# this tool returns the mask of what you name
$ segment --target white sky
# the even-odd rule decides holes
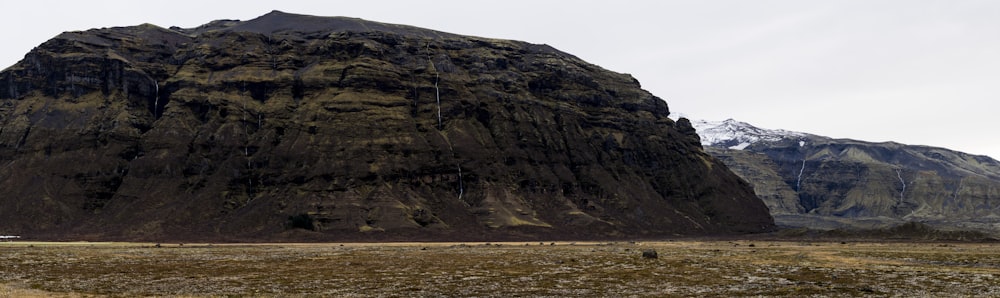
[[[219,18],[248,20],[274,10],[311,15],[356,17],[383,22],[412,25],[453,33],[545,43],[610,70],[633,74],[647,90],[667,101],[674,115],[682,114],[693,119],[718,120],[733,118],[766,128],[800,131],[833,137],[937,146],[1000,158],[1000,117],[994,117],[1000,107],[1000,1],[861,0],[823,1],[788,0],[610,1],[369,1],[181,1],[34,1],[6,1],[0,13],[0,69],[16,63],[29,50],[63,31],[151,23],[162,26],[193,27]]]

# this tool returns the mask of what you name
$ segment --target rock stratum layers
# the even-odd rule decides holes
[[[347,18],[295,15],[276,11],[250,21],[223,20],[188,29],[143,25],[64,33],[33,49],[22,61],[0,73],[0,232],[41,239],[202,240],[399,240],[584,239],[763,232],[773,228],[773,219],[749,186],[703,150],[689,122],[669,120],[667,103],[647,92],[629,75],[611,72],[545,45],[456,35],[424,29]]]
[[[907,145],[891,142],[876,143],[845,139],[837,139],[802,133],[757,128],[742,122],[729,120],[716,125],[699,123],[707,151],[723,161],[734,171],[753,185],[758,196],[766,203],[780,225],[825,229],[845,227],[870,228],[910,221],[924,222],[938,227],[981,230],[997,234],[1000,230],[1000,162],[990,157],[974,155],[937,147]]]

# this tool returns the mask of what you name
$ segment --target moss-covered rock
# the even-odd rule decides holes
[[[0,231],[43,238],[143,239],[180,238],[249,240],[322,240],[341,239],[400,240],[649,237],[768,231],[774,222],[749,186],[701,149],[689,128],[671,121],[666,103],[642,89],[632,76],[608,71],[545,45],[464,36],[355,19],[313,17],[274,12],[251,21],[219,21],[192,29],[166,29],[148,25],[64,33],[33,50],[18,64],[0,73],[0,165],[0,219]]]

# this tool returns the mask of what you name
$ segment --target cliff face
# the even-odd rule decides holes
[[[462,36],[411,27],[344,18],[316,17],[274,12],[250,21],[217,21],[191,30],[144,25],[64,33],[32,50],[22,61],[0,73],[0,191],[0,232],[41,238],[132,239],[328,240],[332,239],[423,240],[641,237],[756,232],[771,230],[774,221],[748,185],[704,152],[687,120],[671,121],[666,103],[641,89],[632,76],[611,72],[544,45]]]
[[[726,163],[735,172],[755,186],[755,190],[781,224],[822,228],[841,226],[866,226],[903,221],[922,221],[945,227],[978,228],[996,232],[1000,226],[1000,162],[988,157],[972,155],[941,148],[905,145],[896,143],[874,143],[843,139],[834,139],[807,134],[775,131],[776,133],[763,133],[762,137],[720,138],[706,150]],[[731,131],[748,131],[736,125]]]

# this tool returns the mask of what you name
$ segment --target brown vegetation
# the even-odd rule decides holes
[[[261,245],[151,244],[90,243],[63,244],[14,242],[0,244],[0,296],[44,295],[205,296],[480,296],[808,296],[1000,296],[1000,255],[995,244],[943,243],[850,243],[822,242],[677,241],[649,243],[492,243],[270,244]],[[652,249],[659,251],[656,259],[642,258],[642,251]]]

